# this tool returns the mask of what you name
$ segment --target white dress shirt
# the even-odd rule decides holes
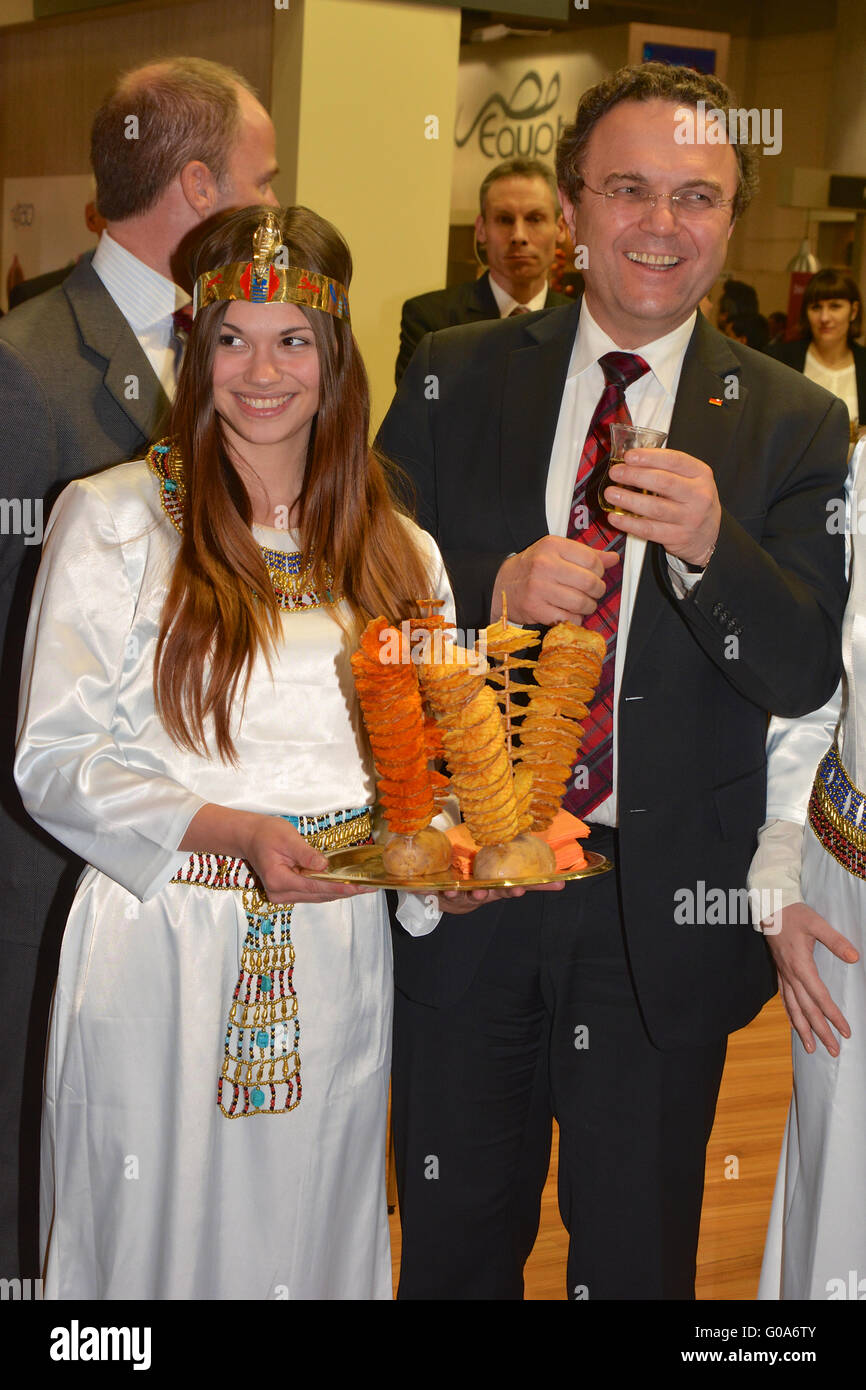
[[[546,493],[546,515],[550,535],[566,536],[575,482],[589,426],[605,386],[604,374],[598,359],[610,351],[631,351],[643,357],[651,370],[626,388],[626,401],[633,424],[668,432],[684,356],[696,319],[697,310],[677,329],[652,342],[635,348],[624,348],[614,342],[595,322],[584,299],[563,393],[548,474]],[[617,712],[629,627],[646,546],[646,542],[628,535],[623,560],[622,589],[615,660],[614,687],[613,794],[592,812],[591,821],[608,825],[617,825]],[[688,574],[681,562],[669,556],[673,579],[680,598],[698,581],[700,574]]]
[[[508,318],[514,309],[518,307],[530,312],[539,310],[545,307],[548,290],[546,283],[542,288],[532,299],[525,304],[521,304],[496,282],[491,274],[489,276],[489,284],[498,307],[501,318]]]
[[[855,365],[853,362],[847,366],[836,369],[829,368],[822,363],[810,346],[807,352],[803,372],[805,376],[843,400],[848,410],[850,421],[858,421],[859,407]]]
[[[103,232],[93,257],[92,267],[126,320],[152,366],[169,399],[174,398],[178,352],[181,341],[175,336],[172,316],[175,310],[191,303],[189,293],[147,265],[113,239],[107,232]]]

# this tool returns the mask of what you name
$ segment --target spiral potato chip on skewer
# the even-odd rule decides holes
[[[600,680],[606,645],[602,635],[571,623],[559,623],[546,634],[534,673],[537,686],[529,693],[527,709],[520,728],[520,758],[517,766],[531,770],[532,782],[530,808],[533,831],[543,831],[549,827],[559,808],[581,745],[584,729],[578,721],[589,713],[586,701],[591,701]]]
[[[455,648],[450,662],[423,665],[419,669],[421,687],[436,716],[451,776],[451,786],[459,800],[464,819],[475,843],[482,846],[506,843],[518,834],[517,807],[510,763],[506,747],[505,731],[494,693],[484,682],[485,668],[465,649]]]
[[[415,667],[411,663],[403,636],[390,626],[384,617],[378,617],[367,624],[358,650],[351,656],[351,665],[378,776],[377,785],[389,829],[394,833],[411,836],[429,826],[435,812],[434,775],[428,765],[429,747],[435,747],[424,715]],[[393,658],[393,642],[399,642],[399,660],[383,660],[385,635],[389,639],[388,654]]]

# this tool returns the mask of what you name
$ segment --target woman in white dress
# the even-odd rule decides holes
[[[47,1299],[390,1299],[391,1275],[384,1183],[385,1125],[391,1030],[391,949],[383,894],[304,879],[299,869],[325,867],[322,849],[369,839],[374,786],[348,663],[358,626],[370,615],[411,616],[417,596],[451,597],[434,542],[394,509],[381,463],[368,453],[368,385],[348,321],[349,252],[336,230],[305,208],[235,212],[201,244],[196,258],[196,313],[168,438],[146,458],[69,485],[52,514],[32,607],[23,674],[16,776],[30,814],[87,862],[66,927],[48,1046],[43,1125],[42,1231]]]
[[[866,440],[860,440],[851,461],[850,531],[853,543],[851,587],[843,628],[844,677],[835,697],[825,708],[798,720],[772,720],[770,733],[767,819],[750,874],[750,888],[777,893],[782,908],[764,922],[778,972],[780,991],[793,1028],[793,1092],[774,1196],[758,1296],[762,1299],[862,1299],[866,1294],[866,1202],[862,1193],[866,1151],[866,796],[866,726]]]

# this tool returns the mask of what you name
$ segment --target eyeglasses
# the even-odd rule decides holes
[[[608,191],[595,189],[582,180],[583,188],[617,205],[641,210],[647,205],[654,209],[660,199],[669,199],[672,213],[680,217],[698,218],[710,212],[732,205],[734,200],[722,198],[712,191],[692,187],[680,189],[669,194],[652,191],[640,185],[622,184]]]

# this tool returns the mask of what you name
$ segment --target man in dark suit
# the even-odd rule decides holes
[[[426,333],[454,325],[508,317],[514,314],[573,302],[547,287],[556,247],[565,240],[565,230],[558,204],[556,185],[552,170],[540,160],[515,157],[495,167],[485,178],[480,189],[480,211],[475,224],[475,241],[489,268],[479,279],[411,298],[403,304],[396,378],[398,385],[416,347]]]
[[[399,389],[378,441],[410,474],[418,492],[420,522],[436,536],[453,580],[460,627],[477,629],[498,615],[505,589],[510,619],[533,625],[581,621],[606,637],[605,669],[566,803],[592,825],[589,845],[614,861],[615,871],[509,903],[486,903],[462,922],[446,916],[427,937],[395,932],[396,999],[392,1103],[403,1231],[402,1298],[520,1298],[549,1160],[552,1111],[560,1126],[559,1197],[569,1235],[568,1296],[595,1299],[692,1298],[705,1158],[729,1032],[748,1023],[775,989],[764,939],[753,931],[742,889],[764,812],[767,711],[789,714],[819,706],[838,681],[844,581],[841,541],[826,530],[826,504],[844,490],[847,430],[842,404],[762,355],[718,334],[695,308],[722,268],[731,227],[754,191],[757,153],[746,146],[678,140],[684,108],[696,131],[706,108],[729,109],[731,96],[717,79],[654,63],[621,71],[585,94],[557,152],[562,205],[576,244],[588,248],[584,301],[508,323],[457,328],[425,337]],[[668,431],[668,448],[636,451],[613,470],[606,496],[623,514],[595,513],[590,483],[607,461],[610,420],[631,420]]]
[[[174,315],[190,300],[188,291],[174,282],[172,264],[180,240],[204,220],[226,207],[276,201],[269,184],[276,171],[273,124],[245,81],[229,69],[195,59],[178,59],[125,74],[97,113],[91,138],[98,202],[108,226],[94,254],[83,257],[60,286],[19,307],[0,323],[3,433],[0,445],[0,491],[15,526],[4,525],[0,553],[0,641],[2,645],[2,705],[0,709],[0,852],[2,856],[0,1047],[4,1061],[0,1162],[2,1269],[29,1277],[36,1273],[36,1183],[42,1064],[48,1010],[61,934],[80,864],[27,818],[11,777],[21,653],[42,528],[52,501],[67,480],[142,454],[167,415],[184,335]],[[127,139],[133,118],[138,139]]]

